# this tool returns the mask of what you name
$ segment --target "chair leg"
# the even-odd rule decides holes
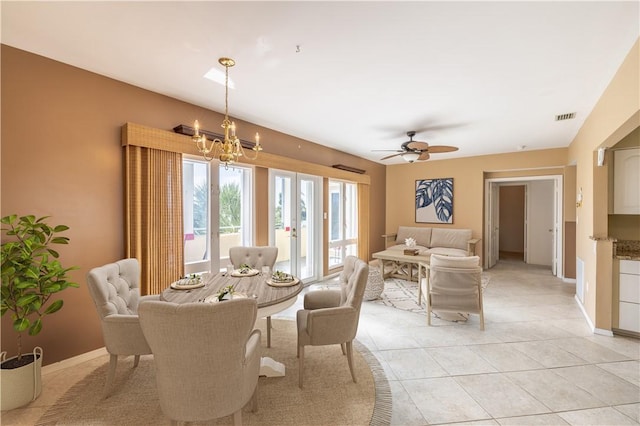
[[[257,398],[258,390],[258,384],[256,384],[256,389],[255,387],[254,392],[250,401],[250,411],[255,413],[256,412],[258,411],[258,396]]]
[[[115,376],[116,369],[118,356],[111,353],[110,358],[109,369],[107,375],[105,386],[103,393],[103,399],[108,398]]]
[[[349,368],[351,373],[352,377],[354,383],[357,383],[357,381],[354,370],[353,366],[352,353],[352,341],[348,341],[350,342],[346,342],[347,355]]]
[[[271,346],[271,329],[272,327],[271,316],[268,316],[267,319],[267,347],[270,348]]]
[[[140,355],[135,355],[134,358],[134,368],[136,368],[138,366],[140,358]]]
[[[340,346],[341,346],[342,354],[345,355],[346,355],[346,350],[345,343],[341,343]]]
[[[302,390],[303,386],[303,381],[304,361],[304,346],[298,346],[299,364],[299,386]]]
[[[241,426],[242,424],[242,409],[238,409],[233,415],[234,426]]]
[[[484,330],[484,319],[483,310],[480,310],[480,328],[483,332]]]
[[[426,294],[426,298],[427,316],[427,322],[428,326],[431,326],[431,310],[430,299],[429,301],[430,295],[428,294]]]

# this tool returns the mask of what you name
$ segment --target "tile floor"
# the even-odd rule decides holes
[[[591,333],[574,298],[575,286],[552,277],[548,270],[508,260],[486,272],[491,280],[484,294],[485,314],[485,332],[479,331],[477,316],[472,316],[466,324],[435,320],[432,327],[427,327],[424,313],[412,313],[373,303],[363,303],[358,338],[376,355],[387,374],[393,396],[392,425],[454,424],[513,425],[640,425],[640,340],[616,336],[608,337]],[[43,395],[27,407],[3,413],[0,423],[4,425],[33,424],[61,394],[108,358],[105,354],[81,364],[45,374]],[[300,298],[295,306],[279,315],[291,318],[302,303]]]

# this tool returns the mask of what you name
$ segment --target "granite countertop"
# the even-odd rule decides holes
[[[614,258],[621,260],[640,260],[640,241],[632,240],[618,240],[614,245]]]

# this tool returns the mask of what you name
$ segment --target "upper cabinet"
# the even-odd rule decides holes
[[[640,148],[614,150],[614,214],[640,214]]]

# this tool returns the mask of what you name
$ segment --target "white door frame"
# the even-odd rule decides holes
[[[554,219],[554,229],[553,233],[554,243],[554,256],[552,270],[555,276],[563,279],[563,235],[562,231],[563,217],[563,175],[547,175],[545,176],[528,176],[485,179],[485,215],[484,234],[483,238],[484,242],[484,267],[488,269],[490,264],[489,254],[495,249],[493,239],[493,226],[492,216],[491,201],[496,195],[492,193],[499,190],[499,185],[495,185],[494,183],[502,184],[506,183],[510,184],[517,183],[525,184],[529,181],[540,180],[553,180],[555,188]]]

